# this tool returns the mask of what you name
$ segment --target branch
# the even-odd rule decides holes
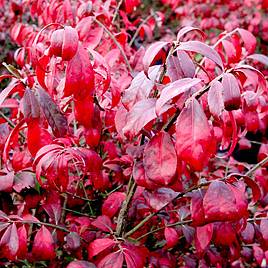
[[[120,210],[117,222],[116,233],[117,236],[121,237],[125,231],[126,225],[127,216],[130,204],[133,198],[137,185],[134,180],[133,176],[131,176],[128,187],[128,190],[126,199],[123,203],[121,210]]]
[[[253,173],[258,169],[264,165],[268,162],[268,156],[255,165],[243,175],[247,176],[251,176],[252,174]]]
[[[112,23],[113,24],[114,24],[116,19],[118,15],[119,10],[123,2],[123,0],[120,0],[115,10],[115,12],[113,16]]]
[[[170,224],[168,224],[166,225],[153,230],[151,230],[151,231],[144,234],[136,239],[138,241],[147,236],[154,233],[164,229],[167,227],[173,227],[179,225],[183,225],[185,224],[192,223],[192,220],[184,220],[186,221],[181,221]]]
[[[94,18],[93,20],[106,31],[106,32],[113,41],[118,48],[120,52],[124,59],[130,73],[131,75],[133,72],[133,71],[132,67],[131,67],[127,57],[122,47],[118,41],[116,39],[109,29],[101,22],[98,19]]]
[[[152,17],[154,16],[152,14],[146,18],[139,26],[135,32],[132,38],[129,43],[129,46],[133,46],[132,45],[137,37],[143,25]]]

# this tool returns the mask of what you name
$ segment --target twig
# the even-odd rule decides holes
[[[122,47],[118,41],[116,39],[109,29],[101,22],[98,19],[94,18],[94,20],[98,25],[102,27],[113,41],[118,48],[125,61],[125,62],[130,73],[132,76],[133,71],[132,67],[131,67],[127,57]]]
[[[120,0],[117,6],[113,16],[112,23],[113,24],[114,24],[116,19],[118,15],[119,10],[123,2],[123,0]]]
[[[243,175],[247,176],[251,176],[253,172],[254,172],[268,162],[268,156],[262,160],[255,165]]]
[[[170,224],[168,224],[164,226],[158,228],[150,231],[137,238],[136,241],[138,241],[147,236],[154,233],[164,229],[167,227],[174,227],[174,226],[187,224],[192,222],[192,220],[184,220],[186,221],[181,221]]]
[[[129,46],[133,46],[132,45],[137,37],[143,25],[152,17],[154,16],[152,14],[146,18],[139,26],[135,32],[132,38],[129,43]]]
[[[132,201],[137,185],[134,180],[133,176],[131,176],[128,187],[128,190],[126,199],[123,203],[122,207],[119,213],[116,230],[116,235],[120,237],[121,237],[125,230],[126,225],[127,215],[131,201]]]

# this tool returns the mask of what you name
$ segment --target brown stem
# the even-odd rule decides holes
[[[168,224],[164,226],[158,228],[150,231],[151,232],[148,232],[137,238],[136,241],[138,241],[147,236],[154,233],[164,229],[167,227],[175,227],[173,226],[188,224],[192,222],[192,220],[184,220],[186,221],[181,221],[170,224]]]
[[[119,10],[123,2],[123,0],[120,0],[117,6],[113,16],[112,23],[113,24],[114,24],[116,19],[118,15]]]
[[[268,161],[268,156],[255,165],[249,170],[245,173],[245,176],[251,176],[252,174],[253,173],[259,168],[266,164]]]
[[[117,236],[121,237],[125,231],[126,225],[127,216],[130,204],[133,198],[137,185],[135,182],[133,177],[131,176],[128,187],[128,190],[126,199],[123,203],[121,210],[120,210],[117,222],[116,233]]]

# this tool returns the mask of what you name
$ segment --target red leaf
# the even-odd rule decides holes
[[[15,222],[8,227],[2,236],[0,243],[0,244],[3,248],[1,250],[5,258],[11,259],[15,259],[15,257],[19,249],[19,240],[17,228],[15,224]]]
[[[50,126],[51,126],[53,133],[56,137],[64,137],[67,132],[67,120],[60,110],[56,103],[53,101],[49,94],[40,87],[37,87],[37,89],[39,100],[40,105]]]
[[[7,192],[13,191],[12,190],[12,189],[14,181],[14,173],[13,171],[1,170],[0,171],[0,191]]]
[[[104,215],[102,216],[98,216],[96,220],[95,220],[91,223],[92,225],[93,226],[105,232],[111,232],[113,228],[112,229],[112,224],[111,220],[108,216]]]
[[[232,244],[236,242],[237,244],[237,237],[236,239],[237,233],[237,232],[234,227],[234,225],[230,222],[217,222],[215,223],[214,224],[214,243],[217,245],[231,246]]]
[[[125,255],[125,259],[127,266],[127,268],[141,268],[145,267],[145,261],[148,254],[148,250],[145,247],[141,246],[135,246],[129,243],[125,243],[127,244],[122,245],[123,251],[124,257]]]
[[[130,137],[130,139],[132,138],[139,133],[142,128],[148,123],[157,117],[157,116],[155,112],[155,107],[156,99],[145,99],[147,100],[142,100],[136,103],[129,112],[127,116],[127,123],[123,129],[124,136],[125,135]]]
[[[201,253],[206,249],[210,242],[212,238],[213,232],[213,223],[198,227],[196,229],[195,243],[197,251]]]
[[[111,218],[117,213],[121,206],[123,201],[125,200],[125,193],[119,192],[115,192],[108,196],[108,197],[104,202],[102,206],[102,214],[105,215],[106,215]]]
[[[21,128],[25,122],[25,121],[23,118],[14,128],[10,133],[6,141],[3,152],[3,159],[5,163],[7,162],[8,158],[9,151],[12,143],[16,141],[13,140],[15,140]]]
[[[67,61],[72,59],[76,53],[78,49],[78,35],[77,30],[69,26],[65,26],[64,29],[64,35],[62,47],[62,59]]]
[[[254,227],[252,223],[247,222],[246,228],[241,232],[241,236],[244,242],[248,244],[253,243],[254,239],[255,231]]]
[[[23,259],[25,259],[27,252],[27,231],[24,225],[18,228],[18,233],[19,245],[18,258]]]
[[[265,65],[268,65],[268,57],[262,54],[253,54],[251,55],[250,55],[246,58],[251,59],[253,59],[251,60],[257,61]]]
[[[205,216],[203,204],[203,199],[204,195],[203,191],[199,190],[195,191],[194,191],[188,195],[191,197],[191,215],[193,223],[193,226],[197,226],[202,225],[205,223]]]
[[[149,68],[150,67],[154,59],[157,55],[163,48],[169,44],[169,42],[158,41],[150,45],[147,49],[143,58],[143,61],[144,71],[147,76]]]
[[[45,55],[43,55],[43,56],[39,58],[36,67],[36,76],[39,83],[43,88],[47,90],[46,82],[45,81],[47,65],[48,65],[50,58],[49,56]]]
[[[254,180],[249,177],[245,177],[247,176],[243,177],[244,182],[248,185],[247,186],[251,188],[252,192],[253,200],[254,202],[258,202],[261,198],[261,191],[259,186]]]
[[[220,116],[224,108],[223,95],[223,88],[222,84],[218,81],[214,81],[216,82],[213,82],[208,92],[208,101],[209,109],[212,115],[217,118]]]
[[[164,231],[164,234],[166,242],[167,242],[166,247],[169,249],[174,247],[179,242],[179,238],[180,238],[177,232],[174,228],[168,227],[166,227]]]
[[[39,149],[51,143],[52,142],[52,138],[48,131],[40,126],[38,120],[33,120],[28,122],[28,128],[27,137],[28,149],[32,156],[35,156]]]
[[[116,245],[115,241],[111,239],[107,238],[100,238],[102,239],[97,239],[90,243],[88,249],[89,259],[93,259],[92,258],[100,253],[106,249],[111,247],[115,245]]]
[[[116,251],[118,252],[111,253],[102,259],[98,264],[98,268],[122,268],[124,259],[123,253],[120,251]]]
[[[254,52],[256,48],[257,42],[255,36],[250,32],[246,30],[239,28],[238,31],[244,43],[244,45],[249,54],[255,53]]]
[[[33,244],[32,253],[34,258],[39,261],[44,260],[51,260],[55,258],[56,257],[54,245],[54,241],[52,236],[49,230],[44,226],[42,226],[38,231],[35,236]]]
[[[210,185],[204,197],[203,204],[206,222],[221,221],[230,221],[239,220],[247,214],[247,201],[246,201],[243,189],[239,189],[239,188],[225,183],[220,181],[213,181]],[[214,201],[217,200],[217,202]]]
[[[193,169],[197,171],[201,171],[208,162],[209,158],[214,154],[215,150],[215,142],[207,119],[201,106],[198,101],[194,99],[183,109],[177,120],[176,127],[176,150],[179,158],[189,164]]]
[[[185,26],[187,27],[182,27],[184,28],[180,29],[177,35],[177,41],[181,41],[181,38],[188,33],[192,32],[193,31],[199,32],[198,33],[202,36],[200,37],[205,38],[205,33],[201,30],[198,28],[190,26]]]
[[[238,81],[237,80],[234,75],[233,75],[229,73],[224,73],[223,76],[222,80],[223,92],[223,97],[225,109],[229,111],[234,110],[236,110],[240,108],[241,100],[241,95]]]
[[[157,184],[165,186],[171,183],[173,178],[176,173],[177,165],[177,157],[174,145],[169,134],[163,131],[161,131],[152,138],[146,145],[145,150],[144,148],[143,162],[146,174],[150,180]]]
[[[23,189],[33,187],[35,186],[35,178],[33,173],[25,171],[21,171],[23,172],[17,172],[14,178],[14,182],[13,189],[18,192],[21,192]]]
[[[167,61],[166,66],[167,64],[167,74],[170,78],[172,82],[173,82],[182,78],[193,78],[195,74],[195,66],[193,62],[186,51],[177,51],[177,57],[173,56],[170,56]]]
[[[63,58],[61,59],[68,61],[72,59],[75,55],[78,49],[78,35],[77,30],[69,26],[65,26],[64,29],[60,29],[53,32],[51,36],[51,45],[49,51],[50,55],[53,55],[58,56]]]
[[[23,109],[23,113],[26,120],[26,122],[33,119],[38,119],[40,116],[40,108],[37,99],[32,91],[28,88],[26,88],[22,101]]]
[[[74,100],[75,110],[75,118],[79,124],[81,124],[86,128],[90,128],[90,127],[92,124],[92,122],[94,114],[94,105],[93,98],[90,96],[88,96],[82,99]]]
[[[76,261],[72,261],[72,262],[68,264],[66,268],[96,268],[96,266],[92,263],[85,261],[78,260]]]
[[[66,70],[66,78],[64,92],[64,96],[70,96],[74,93],[75,98],[83,98],[86,96],[92,95],[94,90],[94,75],[92,66],[87,51],[80,45],[77,52],[73,58],[69,61]]]
[[[154,85],[153,81],[152,81],[145,76],[144,72],[139,72],[134,78],[132,81],[130,86],[125,91],[122,100],[122,102],[127,109],[131,109],[136,103],[142,100],[144,100],[148,98],[150,93],[154,86]]]
[[[165,87],[163,88],[160,96],[158,100],[157,98],[155,110],[156,108],[156,113],[159,114],[163,106],[170,100],[175,97],[180,95],[181,94],[186,92],[201,82],[201,80],[197,78],[184,78],[179,80],[178,80],[169,84]]]
[[[158,189],[152,192],[146,191],[143,192],[143,194],[146,200],[151,207],[157,211],[161,209],[169,203],[175,198],[177,197],[178,193],[169,188],[158,188]]]
[[[190,51],[202,54],[203,55],[213,61],[224,70],[223,63],[220,56],[216,51],[216,50],[211,47],[208,45],[199,41],[189,41],[187,42],[181,42],[179,46],[176,50],[181,50]]]

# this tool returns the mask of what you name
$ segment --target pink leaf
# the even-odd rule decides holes
[[[156,102],[156,113],[159,114],[162,108],[168,101],[177,96],[178,96],[183,93],[186,92],[191,89],[191,87],[195,86],[201,82],[201,80],[197,78],[184,78],[179,80],[178,80],[169,84],[165,87],[163,89],[159,98]]]
[[[163,131],[161,131],[150,140],[147,144],[144,150],[143,162],[146,174],[150,180],[157,184],[162,185],[166,185],[170,184],[176,172],[177,166],[177,157],[174,145],[169,134]]]
[[[169,44],[169,42],[168,42],[159,41],[154,43],[148,47],[143,58],[144,71],[147,76],[149,68],[150,67],[154,59],[157,55],[165,46]]]
[[[165,241],[166,239],[167,244],[168,245],[166,245],[168,249],[171,248],[173,248],[179,241],[179,236],[177,232],[174,228],[168,227],[166,227],[164,231]]]
[[[131,83],[130,87],[125,90],[122,100],[122,102],[127,109],[131,109],[137,102],[148,98],[151,91],[153,89],[154,83],[149,79],[145,76],[144,72],[139,72],[134,78]]]
[[[35,186],[35,179],[34,174],[30,172],[23,171],[16,173],[16,174],[14,178],[14,182],[13,189],[18,192],[21,192],[23,189],[33,187]]]
[[[186,42],[181,42],[179,46],[176,50],[181,50],[190,51],[194,52],[199,53],[213,61],[219,66],[223,69],[223,63],[219,54],[213,48],[206,44],[199,41],[190,41]]]
[[[244,45],[249,54],[255,53],[254,52],[256,48],[257,42],[255,36],[250,32],[246,30],[239,28],[238,31],[244,43]]]
[[[90,61],[89,56],[86,50],[80,45],[77,52],[73,58],[69,61],[66,70],[66,78],[64,92],[64,96],[71,96],[73,93],[76,98],[82,98],[86,96],[92,95],[94,88],[94,77],[93,68]]]
[[[112,228],[112,224],[111,220],[108,216],[105,215],[97,217],[97,219],[92,222],[92,225],[97,228],[105,232],[111,232]]]
[[[123,201],[125,200],[125,193],[119,192],[115,192],[108,196],[108,197],[104,202],[102,206],[102,214],[105,215],[106,215],[111,218],[117,213],[121,206]]]
[[[233,75],[229,73],[224,73],[223,76],[222,80],[223,92],[223,97],[225,109],[229,111],[234,110],[236,110],[240,108],[241,100],[241,95],[238,81],[237,80],[234,75]]]
[[[216,82],[213,82],[208,92],[208,101],[209,109],[212,115],[217,118],[219,117],[224,109],[223,94],[223,88],[222,84],[218,81],[214,81]]]
[[[14,171],[0,170],[0,191],[6,192],[10,192],[12,189],[14,181]]]
[[[251,55],[250,55],[246,58],[251,59],[257,61],[263,64],[268,66],[268,57],[262,54],[253,54]]]
[[[142,128],[148,123],[157,117],[157,116],[155,112],[155,107],[156,99],[150,99],[142,100],[136,103],[129,112],[127,116],[127,123],[125,127],[123,129],[123,133],[131,138],[132,138],[139,133]]]
[[[243,189],[239,189],[239,188],[225,183],[220,181],[213,181],[210,185],[204,197],[203,204],[206,222],[221,221],[227,221],[238,220],[245,216],[247,212],[247,201],[246,201]],[[214,201],[217,200],[217,202]]]
[[[54,241],[52,236],[49,230],[44,226],[42,226],[38,231],[35,236],[33,244],[32,252],[33,256],[36,260],[50,260],[54,259],[56,255],[55,252]]]
[[[202,170],[204,166],[208,163],[209,158],[215,153],[215,142],[213,138],[209,124],[205,114],[201,106],[198,101],[194,99],[183,109],[177,120],[176,129],[176,150],[179,158],[189,164],[193,169],[198,171]]]
[[[187,27],[182,27],[184,28],[180,29],[177,35],[177,41],[181,41],[181,38],[188,33],[192,32],[193,31],[199,32],[198,33],[202,36],[200,37],[205,38],[205,33],[201,30],[198,28],[190,26],[185,26]]]
[[[100,253],[106,249],[107,249],[115,245],[116,244],[114,240],[107,238],[100,238],[102,239],[97,239],[90,243],[88,249],[89,259],[93,259],[92,258]]]
[[[182,78],[193,78],[195,74],[195,66],[193,62],[186,51],[177,51],[177,57],[175,56],[170,56],[167,61],[166,66],[167,64],[167,74],[170,78],[172,82],[173,82]]]
[[[0,245],[4,248],[0,249],[5,252],[3,252],[5,257],[10,259],[14,259],[19,249],[19,240],[17,228],[15,224],[15,222],[8,227],[2,236],[0,243]]]
[[[169,188],[158,188],[158,189],[152,192],[146,191],[143,192],[143,194],[148,204],[154,209],[158,211],[159,210],[166,206],[169,203],[175,198],[177,197],[178,193]]]
[[[122,268],[124,259],[123,253],[120,251],[116,251],[118,252],[111,253],[102,259],[98,264],[98,268]]]
[[[24,89],[24,86],[19,82],[11,82],[7,87],[0,92],[0,106],[4,103],[5,99],[11,94],[22,89],[22,86]],[[0,80],[1,82],[1,78]]]
[[[72,261],[71,264],[70,262],[66,268],[96,268],[96,266],[92,263],[85,261],[78,260],[76,261]]]
[[[198,252],[202,253],[207,247],[209,244],[212,238],[213,232],[213,223],[209,224],[199,227],[196,228],[195,244]]]

